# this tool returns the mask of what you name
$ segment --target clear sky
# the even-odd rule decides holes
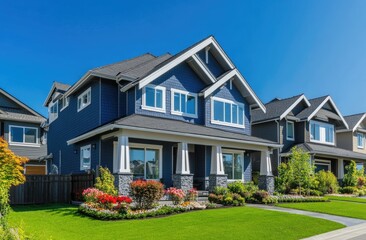
[[[159,1],[43,1],[17,1],[5,0],[0,2],[0,86],[46,116],[47,111],[42,105],[54,80],[72,85],[89,69],[136,56],[148,52],[158,55],[166,52],[175,53],[212,34],[219,42],[263,102],[267,102],[275,97],[283,98],[304,93],[310,98],[330,94],[344,115],[366,111],[366,1],[304,0],[274,1],[215,1],[211,0]]]

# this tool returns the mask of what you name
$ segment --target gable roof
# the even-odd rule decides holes
[[[366,116],[366,113],[361,113],[357,114],[346,116],[344,118],[348,124],[349,126],[349,131],[353,131],[352,132],[356,131],[359,126],[364,120]]]
[[[55,91],[59,91],[63,93],[65,93],[71,86],[72,85],[65,84],[58,82],[54,81],[50,91],[49,92],[47,97],[44,103],[44,106],[47,107],[47,106],[51,100],[52,96]]]
[[[46,120],[45,119],[42,115],[33,109],[4,90],[0,88],[0,93],[13,102],[17,104],[20,108],[16,108],[5,106],[0,106],[0,119],[17,121],[32,122],[41,123]]]
[[[283,99],[275,99],[271,101],[266,104],[265,105],[267,111],[265,113],[257,109],[253,110],[252,113],[252,122],[255,123],[272,120],[278,119],[280,120],[287,116],[293,109],[295,107],[301,102],[303,101],[310,107],[310,103],[307,99],[304,94],[300,94],[295,96]]]

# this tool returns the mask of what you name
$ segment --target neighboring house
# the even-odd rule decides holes
[[[251,108],[258,108],[265,113],[265,108],[254,92],[223,50],[213,37],[209,37],[175,55],[166,54],[159,56],[146,54],[124,61],[90,70],[75,84],[60,91],[56,91],[55,83],[44,105],[49,108],[49,127],[48,150],[53,156],[53,162],[59,169],[59,173],[64,174],[94,170],[99,166],[108,167],[116,176],[116,183],[121,193],[126,193],[130,182],[137,178],[162,180],[167,187],[174,186],[185,189],[195,186],[200,190],[226,185],[228,181],[251,181],[251,158],[253,153],[259,154],[262,160],[261,187],[273,191],[273,179],[270,162],[270,151],[281,146],[271,141],[251,136]]]
[[[9,147],[15,154],[29,158],[29,162],[25,166],[25,174],[30,175],[35,175],[33,174],[42,175],[47,174],[47,169],[46,165],[47,157],[47,144],[46,133],[42,127],[42,124],[47,120],[41,115],[22,102],[4,90],[0,88],[0,136],[4,138],[9,143]]]
[[[316,167],[316,171],[325,170],[330,170],[341,180],[344,175],[344,167],[347,161],[354,160],[360,162],[366,161],[366,154],[355,152],[351,149],[347,150],[341,148],[337,141],[336,130],[343,131],[350,129],[348,125],[330,96],[321,97],[309,100],[303,95],[300,95],[285,99],[275,99],[265,105],[267,111],[266,113],[256,110],[252,110],[252,132],[253,136],[261,137],[272,141],[276,141],[283,146],[282,149],[273,151],[272,165],[276,167],[289,156],[292,148],[296,146],[310,153],[311,159]],[[255,170],[260,169],[254,160],[253,169]]]
[[[337,130],[337,142],[339,147],[356,152],[366,154],[366,146],[365,142],[366,132],[366,113],[357,114],[344,117],[349,126],[349,129]],[[364,166],[364,162],[362,161],[357,163],[359,169]]]

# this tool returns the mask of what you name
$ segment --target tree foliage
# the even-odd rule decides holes
[[[348,186],[352,186],[352,187],[357,185],[359,176],[360,177],[363,177],[364,173],[364,169],[359,170],[358,171],[356,162],[352,160],[349,165],[348,164],[345,168],[346,172],[343,179],[343,186],[347,187]]]
[[[114,183],[115,179],[113,175],[111,173],[108,168],[99,167],[100,177],[96,178],[95,188],[96,188],[104,192],[105,193],[115,196],[118,194],[117,190]]]

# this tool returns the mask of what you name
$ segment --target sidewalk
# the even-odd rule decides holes
[[[326,233],[304,239],[305,240],[362,240],[366,239],[366,223],[362,224],[359,224],[354,226],[341,229]]]

